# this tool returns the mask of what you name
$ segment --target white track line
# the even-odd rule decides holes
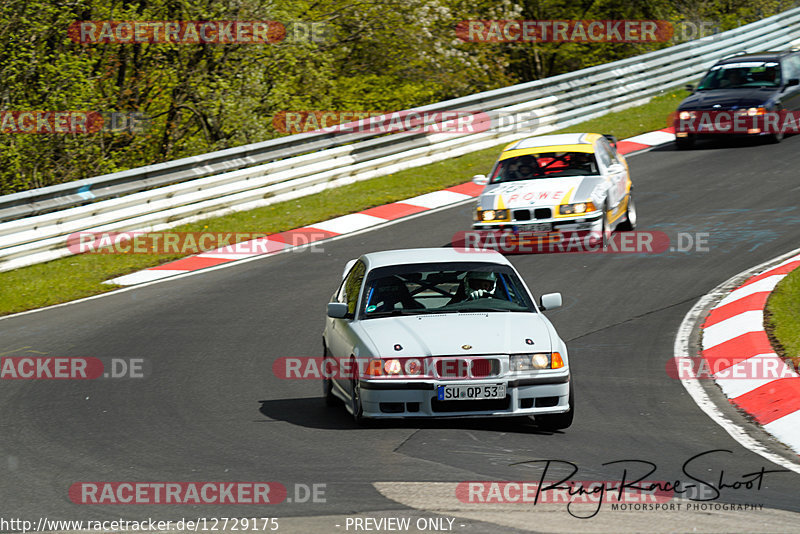
[[[697,302],[683,319],[676,336],[674,348],[674,355],[676,359],[688,360],[693,356],[689,351],[690,338],[694,329],[703,318],[703,316],[715,301],[719,300],[731,290],[751,276],[758,273],[799,253],[800,249],[796,249],[777,258],[770,260],[736,275],[716,287]],[[701,385],[699,379],[681,378],[681,382],[694,401],[711,419],[722,427],[730,436],[744,447],[760,455],[769,461],[800,474],[800,464],[788,460],[770,451],[759,441],[747,434],[746,429],[735,423],[725,416],[722,412],[710,399]],[[680,362],[677,368],[682,368]]]

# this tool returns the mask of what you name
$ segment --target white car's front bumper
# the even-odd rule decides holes
[[[492,417],[564,413],[569,410],[569,394],[570,382],[568,373],[534,379],[501,380],[496,378],[470,381],[472,385],[507,383],[505,399],[461,400],[441,401],[437,399],[437,386],[452,382],[431,380],[395,383],[385,380],[360,380],[361,401],[364,417],[375,418],[446,417]]]

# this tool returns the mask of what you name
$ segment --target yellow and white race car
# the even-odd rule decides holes
[[[616,149],[616,140],[612,137],[594,133],[576,133],[538,136],[515,141],[504,148],[488,177],[484,175],[473,176],[473,183],[486,186],[477,200],[473,226],[474,230],[509,232],[520,238],[527,236],[538,240],[559,241],[566,235],[585,235],[594,242],[607,243],[613,230],[634,230],[636,225],[636,213],[632,195],[632,185],[626,160]]]

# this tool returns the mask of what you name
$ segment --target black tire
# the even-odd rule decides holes
[[[631,231],[635,230],[636,226],[636,218],[637,220],[636,210],[633,197],[631,192],[629,195],[628,203],[625,216],[626,220],[618,224],[617,230],[624,231]]]
[[[766,139],[768,143],[773,144],[777,144],[781,142],[784,138],[784,134],[782,132],[780,133],[770,134],[766,136]]]
[[[602,223],[599,235],[594,231],[591,232],[590,242],[596,252],[606,252],[611,236],[610,225],[608,220],[607,205],[604,205],[602,211]]]
[[[359,377],[355,376],[352,380],[351,408],[354,421],[359,425],[365,425],[365,419],[363,416],[363,408],[361,403],[359,381]],[[358,369],[354,360],[351,365],[351,369]]]
[[[570,383],[569,402],[569,406],[570,408],[568,412],[557,414],[537,415],[534,419],[538,427],[544,430],[560,430],[565,429],[571,426],[573,422],[575,409],[574,404],[574,384]]]
[[[676,147],[681,150],[691,149],[695,143],[695,137],[691,135],[687,137],[676,137],[675,140]]]
[[[338,400],[333,393],[333,383],[332,379],[327,377],[323,377],[323,381],[322,385],[324,402],[327,407],[335,406],[338,404]],[[326,347],[323,343],[323,360],[322,369],[325,369],[325,360],[329,358],[329,355]]]
[[[601,242],[603,251],[607,250],[611,237],[612,231],[608,215],[608,206],[609,205],[605,204],[603,210],[602,228],[601,231]]]

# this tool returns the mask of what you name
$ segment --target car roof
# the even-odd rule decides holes
[[[542,152],[542,148],[552,152],[581,152],[594,153],[594,146],[595,142],[603,137],[601,134],[593,133],[568,133],[564,134],[556,134],[530,137],[521,139],[513,142],[506,146],[501,153],[499,160]]]
[[[513,150],[568,145],[578,145],[583,144],[592,145],[598,138],[603,137],[599,134],[585,133],[567,133],[560,134],[537,136],[525,138],[514,142],[507,146],[504,150]]]
[[[361,256],[369,269],[387,266],[420,263],[455,262],[481,262],[508,265],[512,265],[503,255],[494,250],[476,251],[459,250],[452,248],[418,248],[412,249],[392,250],[368,253]]]
[[[777,60],[787,55],[797,53],[794,51],[762,51],[764,52],[746,53],[738,54],[726,57],[717,62],[717,65],[732,63],[737,63],[743,60],[756,61],[764,61]]]

